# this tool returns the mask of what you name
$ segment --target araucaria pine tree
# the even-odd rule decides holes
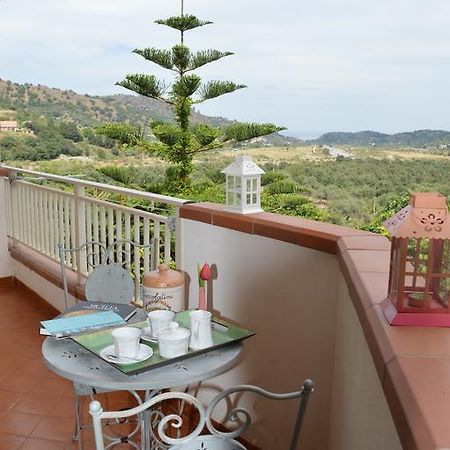
[[[150,123],[151,131],[157,140],[151,141],[145,139],[140,130],[125,124],[106,124],[99,128],[99,132],[117,140],[123,144],[140,147],[151,154],[162,157],[176,166],[171,171],[171,184],[181,191],[188,186],[193,168],[192,160],[196,154],[227,145],[270,134],[285,129],[272,124],[234,123],[220,128],[202,124],[191,124],[192,106],[241,89],[247,86],[229,81],[210,81],[203,83],[201,79],[194,71],[201,67],[233,54],[229,52],[210,49],[202,51],[192,52],[185,44],[185,33],[212,23],[183,13],[183,0],[181,0],[181,15],[155,21],[157,24],[164,25],[179,32],[180,42],[169,50],[153,48],[135,49],[133,52],[175,74],[175,80],[170,84],[158,79],[154,75],[142,74],[130,74],[117,84],[140,95],[161,101],[171,106],[175,116],[175,123],[156,121]]]

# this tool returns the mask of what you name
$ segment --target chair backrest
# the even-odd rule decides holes
[[[153,270],[157,264],[155,260],[157,240],[152,238],[148,245],[140,244],[130,240],[116,240],[108,246],[102,242],[92,241],[87,242],[76,248],[65,248],[63,243],[59,243],[59,255],[64,296],[65,309],[67,309],[69,293],[68,289],[67,272],[69,264],[79,269],[81,258],[85,259],[87,269],[85,285],[85,296],[88,301],[119,303],[129,303],[138,291],[140,279],[133,280],[129,270],[133,260],[139,259],[139,252],[143,250],[149,263],[148,269]]]
[[[207,444],[207,448],[212,450],[233,449],[246,449],[234,439],[242,435],[251,424],[251,415],[246,409],[236,407],[230,410],[226,419],[235,422],[243,419],[243,423],[235,430],[231,432],[219,432],[212,423],[212,413],[218,403],[235,393],[246,392],[252,392],[274,400],[300,399],[299,405],[289,449],[298,450],[300,432],[309,398],[314,389],[314,383],[310,380],[305,380],[299,391],[281,394],[273,393],[252,385],[241,385],[225,390],[214,398],[210,403],[206,411],[196,398],[183,392],[171,392],[155,396],[135,408],[125,410],[104,412],[98,400],[91,402],[89,411],[92,416],[97,450],[105,450],[102,429],[102,419],[118,419],[140,414],[157,404],[169,399],[177,399],[191,404],[199,411],[199,420],[195,429],[186,436],[174,438],[167,435],[167,429],[170,425],[175,429],[179,429],[183,421],[181,411],[177,414],[170,414],[161,417],[158,426],[158,437],[167,444],[172,445],[171,449],[178,450],[188,450],[202,448]],[[210,434],[209,436],[200,435],[205,424]],[[200,445],[204,440],[203,447]]]

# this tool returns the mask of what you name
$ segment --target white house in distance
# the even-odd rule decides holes
[[[15,132],[19,130],[18,124],[17,121],[13,120],[10,120],[6,121],[0,121],[0,132],[4,132],[11,131]]]

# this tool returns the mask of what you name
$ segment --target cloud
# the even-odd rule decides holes
[[[434,0],[426,3],[418,0],[379,0],[375,2],[362,2],[358,0],[296,0],[231,2],[223,0],[186,0],[186,10],[216,23],[185,35],[187,44],[198,50],[205,46],[234,51],[235,55],[199,70],[201,75],[209,79],[229,79],[248,84],[250,89],[214,100],[200,108],[204,112],[241,119],[280,122],[295,130],[307,129],[407,129],[429,127],[446,127],[446,109],[450,99],[448,80],[450,69],[450,30],[447,24],[450,13],[450,1]],[[153,24],[154,19],[178,14],[179,0],[154,1],[142,0],[68,0],[57,2],[53,0],[1,0],[2,4],[0,19],[2,34],[2,51],[0,55],[0,77],[22,82],[33,82],[95,94],[124,92],[113,84],[129,72],[153,72],[161,77],[166,74],[130,52],[135,47],[170,47],[178,39],[175,31]],[[425,102],[429,107],[426,112],[421,105]]]

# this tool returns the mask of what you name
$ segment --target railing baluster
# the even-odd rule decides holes
[[[129,213],[125,213],[125,240],[131,240],[131,222],[130,215]],[[129,269],[131,260],[130,249],[131,248],[129,243],[127,242],[125,245],[126,264],[126,268]]]
[[[106,212],[104,207],[100,207],[100,238],[102,243],[106,245],[107,244],[106,237]]]
[[[70,244],[68,248],[75,248],[76,246],[77,241],[75,240],[76,232],[76,221],[75,217],[76,215],[74,198],[70,198]],[[78,270],[77,264],[77,260],[73,254],[71,259],[72,269],[77,270]]]
[[[58,226],[59,230],[58,239],[58,247],[60,243],[64,245],[65,240],[65,236],[64,215],[64,197],[60,195],[58,199]],[[58,255],[58,260],[59,258],[59,253]]]
[[[95,242],[99,242],[99,223],[98,216],[99,212],[98,207],[95,203],[93,206],[93,239]],[[100,250],[98,246],[94,244],[94,255],[95,253],[94,264],[96,265],[102,263],[101,259]]]
[[[58,254],[58,237],[59,233],[58,212],[58,206],[57,197],[56,193],[51,193],[51,206],[53,229],[51,245],[52,245],[52,258],[57,260]]]
[[[156,264],[156,268],[160,263],[160,246],[161,242],[160,235],[160,222],[155,220],[154,225],[154,237],[156,240],[155,251],[156,253],[155,258]]]
[[[46,234],[45,225],[45,207],[44,196],[45,192],[44,190],[40,190],[38,199],[39,205],[39,219],[38,217],[39,223],[39,250],[43,253],[45,253],[45,232]]]
[[[31,186],[30,185],[29,189],[30,207],[29,205],[30,211],[30,246],[35,248],[36,246],[36,190]]]
[[[140,271],[141,267],[140,262],[140,248],[136,245],[134,247],[134,268],[135,296],[135,300],[140,300]],[[136,213],[134,216],[134,243],[136,244],[140,244],[140,218]]]
[[[51,222],[50,205],[50,195],[47,190],[44,193],[44,224],[46,224],[45,229],[46,233],[45,234],[45,253],[46,255],[50,255],[51,240],[52,226]]]
[[[66,249],[71,248],[71,199],[69,197],[65,197],[64,202],[64,246]],[[65,254],[66,258],[65,262],[68,266],[72,265],[72,256],[69,252]]]
[[[166,222],[164,225],[164,256],[165,264],[169,265],[170,264],[171,252],[171,233],[170,228],[168,223]]]
[[[143,244],[147,247],[150,243],[150,228],[149,219],[145,217],[143,220]],[[144,250],[143,270],[145,272],[150,270],[150,265],[149,248],[145,247]]]
[[[22,187],[20,183],[20,182],[18,182],[17,185],[18,214],[18,240],[22,242],[23,242],[23,208]]]
[[[28,225],[28,211],[29,209],[27,203],[27,191],[26,187],[22,184],[21,183],[20,189],[22,193],[22,212],[23,230],[23,234],[22,239],[24,243],[28,245],[29,241],[28,237],[30,232],[30,228]]]
[[[112,208],[108,208],[108,243],[109,247],[114,241],[114,212]]]
[[[87,200],[85,203],[86,225],[86,238],[87,242],[91,242],[93,240],[92,225],[92,210],[91,205]],[[93,254],[94,248],[97,246],[89,245],[86,250],[87,250],[87,256],[86,254],[87,262],[87,263],[90,262],[88,261],[93,262]],[[92,270],[92,268],[88,263],[87,265],[87,270],[89,274]],[[88,255],[91,254],[91,256]],[[88,259],[91,258],[90,260]]]
[[[123,238],[122,223],[122,213],[119,209],[117,210],[116,211],[116,239],[118,240],[122,240]],[[117,262],[122,264],[123,260],[123,244],[118,244],[117,247]]]

